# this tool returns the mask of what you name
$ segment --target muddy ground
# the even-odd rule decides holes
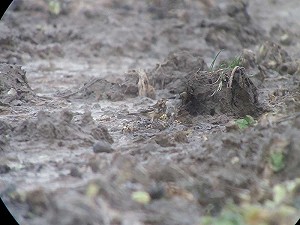
[[[294,224],[300,214],[300,72],[299,68],[300,44],[299,5],[297,0],[236,1],[156,0],[143,1],[133,0],[69,1],[65,0],[45,1],[28,0],[14,2],[0,23],[0,190],[1,198],[20,224],[249,224]],[[153,105],[157,106],[152,114],[144,110]],[[222,50],[211,69],[212,60]],[[238,57],[238,64],[229,63]],[[239,66],[235,74],[232,65]],[[223,67],[228,73],[219,72]]]

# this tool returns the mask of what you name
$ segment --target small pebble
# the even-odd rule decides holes
[[[156,186],[152,186],[149,191],[149,194],[151,198],[151,199],[155,200],[153,199],[161,199],[165,194],[165,188],[161,185],[154,185]]]
[[[13,88],[11,88],[7,93],[7,95],[12,96],[16,96],[17,95],[17,91]]]
[[[10,171],[10,167],[5,164],[4,165],[0,165],[0,174],[4,174],[9,172]]]
[[[70,169],[70,174],[71,176],[81,178],[82,176],[81,172],[77,169],[79,168],[73,167]]]
[[[109,153],[113,152],[114,150],[108,142],[104,141],[100,141],[96,142],[93,146],[93,149],[94,153],[100,153],[104,152]]]

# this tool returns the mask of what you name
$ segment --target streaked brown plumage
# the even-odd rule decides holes
[[[167,99],[163,98],[159,100],[154,105],[135,113],[129,113],[129,115],[141,115],[146,116],[150,118],[151,118],[152,123],[154,119],[158,119],[162,117],[166,112],[167,107],[166,105]]]

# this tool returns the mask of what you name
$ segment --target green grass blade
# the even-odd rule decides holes
[[[212,71],[216,60],[219,55],[223,50],[220,50],[214,58],[210,66],[210,71]]]

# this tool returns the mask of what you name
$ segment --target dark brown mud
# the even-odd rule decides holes
[[[17,1],[7,12],[0,24],[0,196],[20,224],[211,224],[294,224],[299,217],[300,155],[300,123],[299,30],[298,1],[225,1],[219,0],[131,1],[41,1]]]

